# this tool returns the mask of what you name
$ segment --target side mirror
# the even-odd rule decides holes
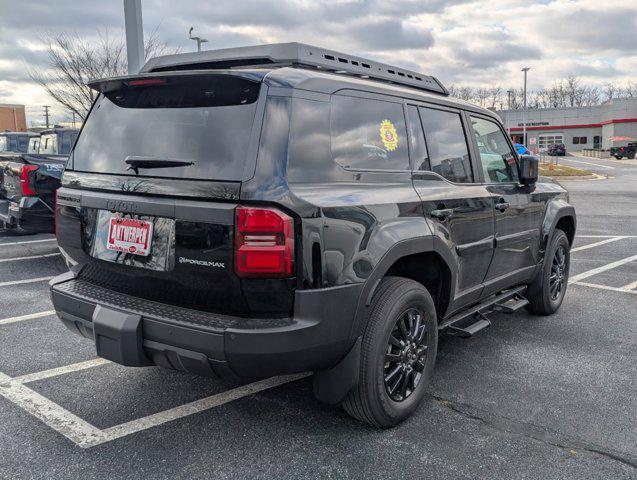
[[[531,185],[537,182],[538,179],[539,161],[537,157],[530,155],[520,155],[520,183],[523,185]]]

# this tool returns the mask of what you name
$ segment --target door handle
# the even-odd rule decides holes
[[[497,203],[496,203],[494,208],[499,211],[502,212],[503,212],[508,209],[510,205],[508,202],[502,201]]]
[[[431,216],[438,219],[443,220],[449,218],[453,215],[454,211],[454,210],[450,208],[451,209],[440,209],[432,210],[430,213]]]

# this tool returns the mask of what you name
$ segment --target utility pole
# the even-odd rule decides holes
[[[520,71],[524,72],[524,78],[523,101],[523,145],[527,148],[526,128],[526,124],[527,102],[527,73],[530,69],[530,67],[525,67]]]
[[[49,118],[50,118],[49,110],[51,107],[47,105],[46,105],[42,108],[44,108],[44,112],[43,116],[45,117],[46,123],[46,128],[48,129],[50,126]]]
[[[192,36],[192,34],[194,27],[191,27],[189,31],[189,39],[194,40],[197,42],[197,51],[201,53],[201,44],[206,42],[207,44],[208,40],[198,36]]]
[[[144,52],[143,27],[141,0],[123,0],[124,8],[127,53],[128,69],[128,74],[135,74],[139,72],[145,57]]]

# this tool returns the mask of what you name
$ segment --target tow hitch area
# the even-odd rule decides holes
[[[95,343],[98,356],[126,366],[147,366],[152,364],[143,353],[142,342],[142,327],[140,315],[125,313],[98,305],[93,314],[93,323]]]

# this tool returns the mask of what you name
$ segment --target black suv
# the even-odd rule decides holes
[[[352,416],[378,426],[393,426],[411,414],[421,401],[434,366],[439,331],[468,337],[490,324],[485,315],[494,310],[510,312],[524,307],[543,316],[557,311],[564,297],[569,269],[569,251],[575,232],[575,213],[564,188],[548,179],[537,182],[537,159],[517,155],[498,118],[490,111],[453,99],[435,78],[360,58],[295,43],[166,56],[151,59],[138,75],[95,81],[91,85],[99,93],[74,148],[57,197],[57,240],[71,270],[51,281],[52,299],[59,317],[72,330],[94,340],[99,356],[130,366],[157,365],[200,374],[249,378],[313,371],[315,395],[324,402],[343,405]]]

